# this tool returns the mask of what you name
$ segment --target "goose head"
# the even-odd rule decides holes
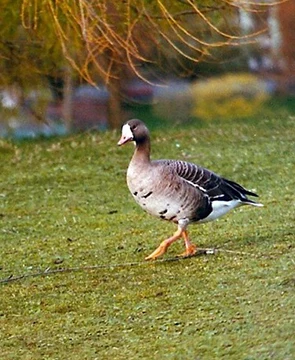
[[[123,145],[131,141],[133,141],[138,145],[146,142],[149,141],[149,132],[147,128],[143,122],[137,119],[133,119],[128,121],[123,125],[122,130],[121,137],[118,143],[119,146]]]

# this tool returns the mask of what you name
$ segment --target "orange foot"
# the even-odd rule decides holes
[[[186,251],[178,256],[181,257],[185,257],[183,258],[194,256],[196,254],[197,250],[197,246],[191,243],[186,247]]]
[[[166,253],[167,249],[169,245],[166,243],[164,242],[160,244],[160,245],[155,251],[145,258],[145,260],[155,260],[159,257]]]
[[[163,241],[162,242],[158,248],[151,254],[144,259],[146,260],[154,260],[161,256],[166,252],[168,248],[173,242],[177,240],[182,236],[183,230],[179,227],[177,231],[169,238]]]

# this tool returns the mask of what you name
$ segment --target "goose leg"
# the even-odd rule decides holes
[[[182,235],[182,236],[184,240],[186,249],[185,252],[178,256],[183,257],[188,257],[192,256],[196,254],[197,248],[195,244],[191,243],[191,241],[189,239],[188,234],[186,230],[183,230]]]
[[[162,242],[158,248],[151,254],[144,259],[147,260],[154,260],[156,259],[165,253],[170,245],[181,237],[183,233],[183,231],[182,227],[179,226],[177,231],[170,237]]]

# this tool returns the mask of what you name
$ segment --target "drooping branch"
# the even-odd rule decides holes
[[[271,3],[238,0],[222,0],[218,3],[210,1],[179,0],[172,4],[165,0],[148,1],[142,0],[127,0],[123,2],[99,1],[90,0],[62,1],[45,0],[41,2],[34,0],[23,0],[21,13],[22,23],[25,29],[37,32],[42,21],[50,21],[58,43],[64,56],[74,69],[88,81],[92,82],[93,68],[106,83],[112,78],[118,75],[111,69],[118,66],[127,68],[137,76],[144,78],[137,65],[156,62],[153,53],[158,52],[164,53],[167,49],[161,44],[162,40],[179,56],[193,62],[197,62],[208,57],[213,49],[225,46],[237,46],[243,43],[253,41],[263,30],[243,35],[236,25],[232,14],[236,14],[240,9],[251,12],[257,12],[266,11],[270,6],[278,4],[279,0]]]

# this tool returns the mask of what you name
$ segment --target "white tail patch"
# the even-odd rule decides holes
[[[258,207],[262,207],[265,206],[261,203],[259,203],[253,202],[255,203],[250,202],[246,202],[245,200],[244,204],[245,204]]]
[[[212,207],[213,209],[211,213],[205,218],[199,221],[199,223],[212,221],[224,215],[231,210],[242,205],[243,204],[240,200],[222,201],[216,200],[212,202]]]
[[[205,218],[199,221],[200,223],[212,221],[224,215],[235,208],[236,208],[243,205],[250,205],[258,207],[263,207],[263,204],[259,203],[245,202],[238,200],[224,201],[218,200],[214,200],[212,203],[212,207],[213,209],[211,213]]]

